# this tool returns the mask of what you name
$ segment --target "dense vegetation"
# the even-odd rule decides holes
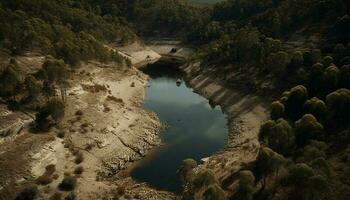
[[[192,31],[196,27],[205,24],[205,20],[207,19],[209,13],[204,9],[193,6],[185,0],[123,0],[119,1],[107,0],[99,0],[95,1],[91,0],[84,0],[90,3],[88,5],[93,5],[101,11],[102,15],[120,16],[127,20],[133,28],[138,34],[138,35],[150,37],[160,36],[169,37],[180,37],[186,35],[187,31]]]
[[[271,119],[261,126],[259,137],[262,146],[255,161],[244,165],[240,171],[233,176],[238,182],[238,187],[234,192],[226,188],[228,196],[221,196],[221,189],[208,189],[218,184],[214,177],[200,173],[193,173],[193,163],[186,159],[181,169],[187,169],[180,174],[185,178],[185,198],[207,198],[206,194],[210,191],[217,195],[215,199],[309,199],[346,199],[350,196],[348,146],[350,139],[349,128],[350,114],[350,37],[350,6],[349,1],[335,0],[278,0],[274,1],[238,0],[229,0],[222,3],[216,4],[212,11],[210,22],[189,34],[188,41],[201,45],[198,56],[202,63],[201,68],[203,73],[213,73],[228,85],[240,82],[259,92],[264,91],[264,83],[273,81],[269,90],[276,93],[287,88],[292,88],[284,92],[279,99],[271,104]],[[196,189],[196,180],[202,177],[211,182]],[[308,37],[319,38],[309,43],[299,42]],[[243,79],[237,80],[238,75],[243,75]]]
[[[120,44],[124,44],[135,41],[136,37],[121,17],[101,13],[98,8],[84,0],[75,1],[67,0],[36,0],[32,1],[20,0],[5,1],[0,0],[0,96],[8,101],[11,109],[19,109],[24,108],[36,109],[40,107],[40,111],[37,116],[35,129],[46,130],[52,125],[56,123],[63,117],[64,105],[61,101],[65,102],[65,91],[68,86],[69,70],[80,65],[81,61],[96,60],[103,62],[113,62],[123,65],[128,62],[117,53],[105,47],[105,44],[116,42]],[[38,72],[28,70],[16,62],[16,57],[28,52],[32,52],[46,56],[46,61]],[[60,93],[61,99],[56,98],[56,93]],[[49,123],[47,119],[54,119]]]
[[[123,24],[119,18],[106,15],[99,15],[98,11],[88,9],[84,7],[82,2],[66,0],[64,1],[49,1],[43,0],[27,1],[21,0],[5,1],[0,1],[0,47],[3,51],[8,52],[12,55],[20,54],[28,50],[37,51],[45,55],[50,54],[58,58],[63,59],[67,64],[76,65],[82,60],[95,59],[102,61],[109,61],[113,60],[121,62],[121,58],[116,54],[106,49],[103,44],[109,42],[120,41],[124,43],[131,41],[135,37],[129,29]]]
[[[323,55],[331,55],[341,51],[347,55],[349,46],[347,45],[350,41],[349,16],[349,1],[299,0],[294,1],[288,0],[273,1],[235,0],[229,0],[215,5],[211,13],[211,21],[188,35],[188,41],[203,45],[198,55],[203,61],[202,68],[209,68],[214,65],[221,66],[213,68],[223,76],[223,80],[230,84],[235,84],[239,81],[232,74],[237,72],[250,75],[243,77],[249,80],[250,89],[263,88],[267,75],[273,82],[271,87],[278,87],[283,88],[292,86],[300,81],[300,76],[304,76],[304,72],[316,61],[321,61]],[[340,55],[334,57],[336,62],[341,62],[339,56],[344,59],[342,64],[347,61],[345,56]],[[312,37],[309,42],[302,42]]]

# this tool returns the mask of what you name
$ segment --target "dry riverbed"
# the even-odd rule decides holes
[[[58,186],[65,176],[77,176],[77,186],[74,191],[78,199],[113,199],[117,197],[121,199],[176,199],[175,195],[168,192],[155,190],[142,183],[138,183],[120,173],[135,161],[142,158],[155,146],[160,145],[160,139],[159,134],[164,126],[153,112],[144,109],[142,105],[149,77],[135,68],[121,68],[112,64],[108,65],[95,62],[89,62],[76,70],[71,78],[66,106],[66,114],[59,127],[52,129],[49,133],[37,134],[31,134],[25,128],[9,140],[4,139],[0,147],[0,199],[11,199],[28,184],[37,183],[37,179],[51,170],[50,176],[45,177],[50,179],[49,183],[39,186],[40,191],[38,199],[48,199],[55,194],[65,196],[71,193],[58,190]],[[187,75],[188,81],[194,90],[215,103],[220,104],[227,115],[230,131],[226,148],[207,159],[200,167],[210,169],[224,182],[239,168],[241,163],[251,161],[255,158],[259,145],[257,137],[260,124],[267,119],[267,110],[261,99],[252,95],[244,95],[234,90],[228,89],[217,80],[206,74],[199,74],[197,65],[186,65],[181,68]],[[187,58],[191,55],[191,50],[180,46],[180,44],[167,44],[163,48],[161,43],[157,42],[146,48],[137,44],[121,49],[121,54],[127,56],[135,66],[153,62],[166,54],[176,57]],[[34,60],[29,56],[21,58],[25,63]],[[170,53],[173,48],[177,49],[176,56]],[[35,70],[39,67],[32,65]],[[36,57],[41,61],[43,57]]]
[[[145,89],[148,83],[148,76],[133,68],[124,69],[114,65],[107,65],[95,62],[90,62],[85,64],[72,75],[67,93],[66,112],[65,116],[59,127],[52,129],[49,133],[33,134],[24,129],[12,140],[5,140],[0,147],[0,172],[1,178],[0,199],[12,199],[25,186],[32,183],[38,184],[39,177],[39,199],[48,199],[54,195],[68,196],[70,192],[59,191],[58,186],[65,176],[77,176],[77,185],[74,192],[78,199],[113,199],[117,197],[128,199],[174,199],[173,194],[152,189],[143,184],[135,183],[131,178],[119,176],[118,172],[127,167],[134,161],[142,158],[151,148],[160,144],[159,133],[164,126],[153,112],[144,109],[142,105]]]

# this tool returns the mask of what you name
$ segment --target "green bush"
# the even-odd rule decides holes
[[[294,126],[296,137],[296,143],[298,147],[304,147],[311,140],[315,139],[322,138],[323,130],[323,125],[319,123],[315,117],[311,114],[305,114],[301,119],[295,122],[295,128]]]

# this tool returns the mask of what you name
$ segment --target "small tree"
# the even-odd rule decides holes
[[[76,178],[71,176],[66,176],[59,185],[59,189],[63,191],[71,191],[75,188],[76,184]]]
[[[213,184],[215,185],[210,185],[207,190],[203,193],[204,200],[227,200],[227,198],[225,192],[218,184]]]
[[[328,109],[325,103],[321,100],[316,97],[313,97],[313,98],[306,101],[304,105],[304,109],[306,113],[309,113],[315,116],[318,120],[323,121],[324,121],[327,119],[328,113]]]
[[[33,185],[34,186],[30,186],[24,189],[16,198],[16,200],[34,200],[37,195],[38,191],[38,190],[37,186]]]
[[[317,95],[321,94],[321,93],[323,89],[324,73],[324,65],[320,63],[315,63],[311,68],[309,76],[308,87],[310,90],[311,95],[317,96]]]
[[[326,103],[330,110],[332,114],[332,117],[341,125],[345,125],[345,126],[349,125],[350,117],[350,90],[346,89],[343,88],[331,93],[332,94],[327,95],[326,99]]]
[[[307,88],[301,85],[297,85],[299,86],[294,87],[290,90],[290,94],[288,96],[288,100],[287,100],[285,105],[286,115],[290,118],[294,120],[299,118],[303,113],[302,109],[304,104],[308,97],[308,93]]]
[[[40,93],[41,91],[41,85],[32,75],[28,75],[25,80],[25,85],[26,89],[28,92],[30,97],[33,97],[31,98],[36,99]]]
[[[323,127],[312,114],[305,114],[300,120],[296,121],[295,125],[296,141],[297,146],[302,147],[303,147],[311,140],[315,139],[320,138],[322,133],[323,133]]]
[[[245,200],[252,200],[253,198],[253,196],[256,190],[255,185],[255,179],[254,175],[251,171],[247,170],[244,170],[239,173],[239,184],[238,195],[238,199]]]
[[[193,169],[197,166],[197,162],[195,160],[191,159],[187,159],[183,160],[182,164],[178,170],[177,172],[180,176],[182,180],[185,184],[190,183],[192,182],[195,176],[195,172],[194,174]]]
[[[276,122],[275,122],[271,120],[262,125],[259,134],[259,139],[269,146],[269,147],[275,151],[284,155],[288,155],[291,151],[294,146],[294,135],[292,127],[290,126],[288,122],[282,119],[280,119]]]
[[[333,91],[338,88],[339,81],[340,77],[340,73],[339,69],[335,66],[328,66],[330,67],[326,68],[324,75],[324,93],[325,95],[332,91]]]
[[[3,96],[8,96],[13,97],[16,93],[16,88],[20,82],[20,78],[19,73],[14,65],[9,65],[3,72],[0,77],[0,95]]]
[[[290,168],[288,176],[287,181],[289,185],[293,185],[301,188],[306,186],[309,179],[311,177],[314,175],[314,172],[312,168],[306,164],[304,163],[300,163],[296,164]]]
[[[52,98],[54,99],[49,100],[45,106],[36,114],[35,127],[37,131],[48,131],[51,126],[60,122],[60,121],[64,116],[65,111],[65,107],[64,103],[60,100],[56,98]],[[50,116],[51,118],[53,120],[50,120]]]
[[[321,199],[328,189],[328,182],[326,178],[320,175],[314,175],[308,179],[307,186],[307,192],[303,195],[305,195],[305,199],[312,200],[317,200]]]
[[[271,104],[271,109],[270,113],[271,119],[276,120],[282,117],[283,117],[285,111],[285,107],[281,102],[277,101],[276,101]]]
[[[266,181],[268,177],[269,176],[274,173],[277,175],[279,170],[283,165],[285,162],[285,160],[283,156],[266,147],[262,147],[264,148],[260,148],[257,158],[255,162],[255,166],[254,171],[258,179],[263,179],[262,186],[263,184],[263,189],[266,185]]]
[[[325,56],[322,61],[323,65],[327,67],[334,63],[334,61],[333,57],[329,56]]]
[[[211,185],[218,184],[218,182],[215,176],[211,171],[207,170],[202,170],[204,171],[200,171],[195,177],[193,181],[193,184],[196,190],[200,189],[204,187],[207,187]]]
[[[348,88],[349,90],[350,86],[350,65],[345,65],[341,67],[340,70],[339,86],[342,88]]]

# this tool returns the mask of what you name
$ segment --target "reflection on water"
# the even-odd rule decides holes
[[[193,92],[191,88],[188,88],[184,82],[178,85],[178,81],[181,77],[181,74],[170,66],[162,65],[154,65],[145,70],[152,78],[150,82],[150,86],[147,90],[144,105],[147,108],[157,113],[162,121],[166,122],[170,127],[161,134],[161,139],[165,145],[158,150],[154,155],[145,158],[140,166],[136,167],[131,174],[133,178],[139,181],[147,183],[157,188],[177,192],[181,192],[181,182],[176,172],[182,161],[187,158],[192,158],[197,160],[206,157],[219,150],[225,145],[225,141],[227,137],[227,127],[225,117],[220,108],[221,107],[212,108],[207,100],[199,95]]]

